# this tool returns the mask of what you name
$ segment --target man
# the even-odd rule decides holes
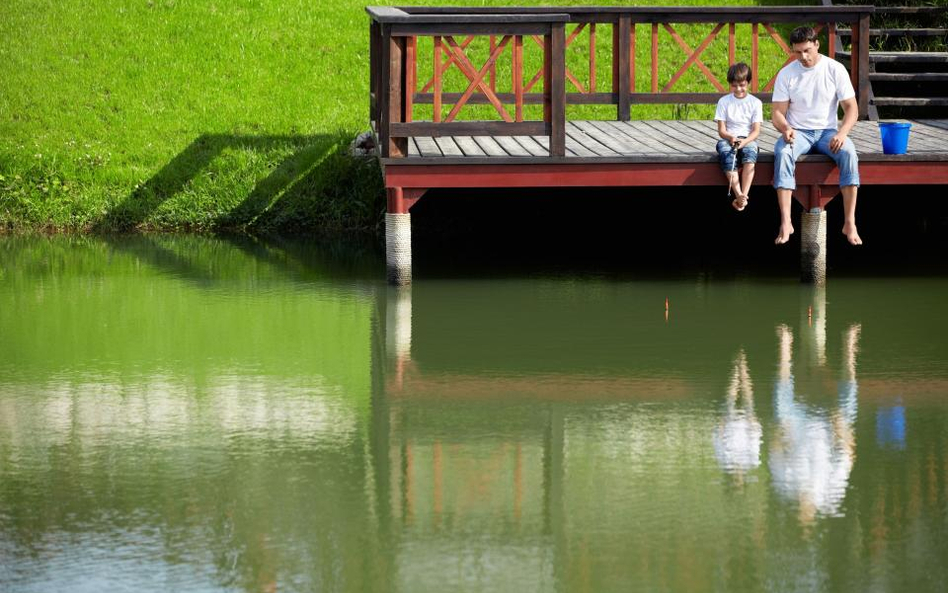
[[[844,234],[852,245],[862,245],[855,223],[856,198],[859,184],[858,159],[854,144],[847,136],[858,119],[858,106],[848,72],[842,64],[819,53],[819,41],[816,33],[811,27],[797,27],[789,36],[796,61],[784,67],[778,74],[774,88],[772,119],[774,126],[781,135],[774,148],[774,183],[781,215],[781,225],[775,244],[785,244],[794,230],[790,219],[792,192],[796,189],[795,166],[798,156],[814,151],[829,155],[838,165],[840,176],[840,187],[844,203]],[[837,122],[837,109],[840,104],[845,114],[841,123]]]

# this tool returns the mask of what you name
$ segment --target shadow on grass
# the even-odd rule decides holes
[[[376,229],[384,206],[381,176],[375,159],[350,158],[347,153],[349,137],[342,133],[309,136],[293,135],[239,135],[207,134],[200,136],[152,177],[138,186],[123,200],[103,216],[94,230],[104,232],[157,229],[243,230],[271,231]],[[231,157],[231,162],[222,162],[222,155],[241,152],[241,157]],[[257,170],[257,182],[251,184],[239,177],[254,175]],[[237,204],[227,194],[244,196]]]

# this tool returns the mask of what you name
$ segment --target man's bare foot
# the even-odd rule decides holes
[[[794,229],[790,223],[783,223],[781,224],[777,238],[775,240],[775,244],[784,244],[788,242],[790,237],[794,232]]]
[[[848,222],[844,224],[842,232],[846,236],[850,243],[855,246],[864,244],[858,234],[855,224]]]

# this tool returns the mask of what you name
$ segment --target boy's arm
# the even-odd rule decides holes
[[[733,134],[729,133],[726,127],[726,122],[723,120],[717,120],[717,125],[718,133],[719,137],[725,140],[732,144],[736,141],[736,138]]]
[[[748,143],[757,139],[760,133],[761,127],[761,122],[754,122],[751,127],[751,130],[747,137],[744,140],[740,141],[740,148],[741,148]]]

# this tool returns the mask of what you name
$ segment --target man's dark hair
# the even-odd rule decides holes
[[[818,43],[818,35],[812,27],[806,26],[802,26],[794,29],[790,35],[790,40],[791,44],[795,44],[809,42],[813,42]]]
[[[732,83],[745,82],[750,83],[752,80],[752,73],[750,68],[745,62],[737,62],[728,68],[727,77],[728,83],[734,84]]]

